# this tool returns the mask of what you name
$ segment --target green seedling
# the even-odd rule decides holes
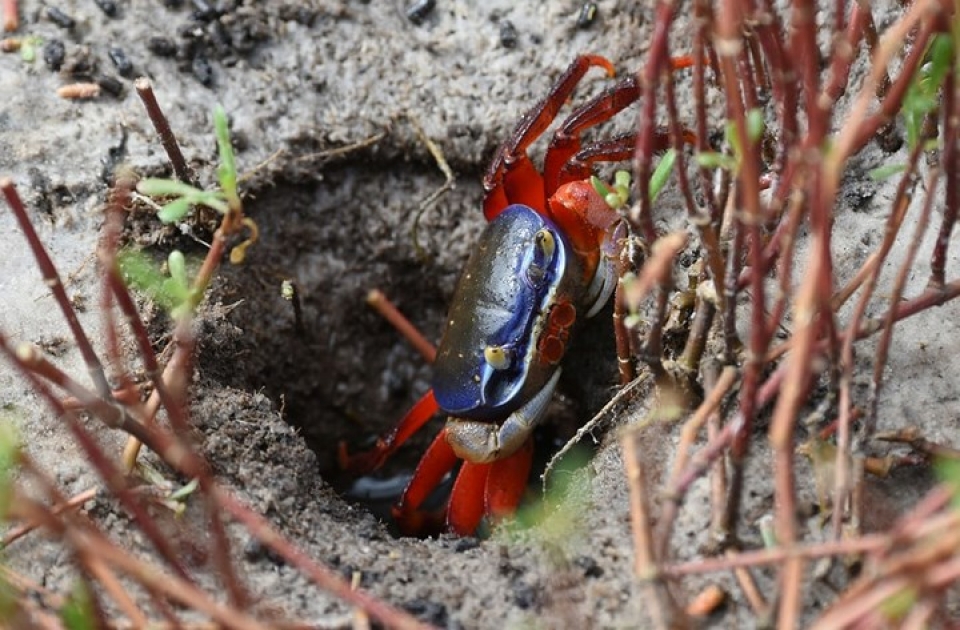
[[[601,196],[612,209],[619,210],[625,206],[629,198],[631,183],[631,176],[629,172],[624,170],[617,170],[614,175],[614,183],[612,188],[607,187],[601,179],[595,176],[590,177],[591,184],[597,193]],[[665,186],[674,167],[676,160],[676,151],[671,148],[665,152],[664,156],[658,163],[656,168],[650,179],[649,195],[651,202],[655,201]]]
[[[5,520],[9,512],[14,492],[14,482],[16,474],[16,470],[19,465],[21,453],[21,442],[18,431],[12,421],[3,418],[0,422],[0,522]]]
[[[733,155],[717,152],[703,152],[696,155],[697,164],[705,168],[719,168],[736,173],[742,164],[744,152],[740,142],[740,137],[737,131],[737,127],[735,121],[729,121],[725,127],[725,139],[732,149]],[[748,111],[746,117],[747,137],[751,145],[759,142],[763,135],[765,128],[765,123],[762,110],[756,108]]]
[[[86,582],[78,579],[74,584],[72,591],[59,611],[60,618],[65,628],[69,630],[93,630],[97,628],[93,607],[93,601]]]
[[[901,110],[909,148],[913,150],[922,139],[924,120],[939,107],[942,86],[950,67],[954,46],[951,36],[941,33],[932,39],[926,53],[928,60],[917,71],[903,99]],[[881,181],[907,170],[905,163],[880,166],[870,171],[869,176],[876,181]],[[939,141],[935,138],[926,140],[924,147],[925,151],[936,150]]]
[[[953,43],[950,35],[942,34],[933,38],[927,50],[928,61],[919,68],[904,97],[901,111],[904,121],[908,145],[912,150],[921,139],[924,118],[939,106],[941,87],[949,70],[953,52]]]
[[[42,43],[42,38],[35,35],[31,35],[21,39],[20,50],[21,61],[28,63],[32,63],[36,58],[38,49]]]
[[[206,206],[225,216],[233,208],[240,208],[240,200],[237,191],[237,175],[234,155],[230,141],[227,117],[222,107],[218,105],[214,111],[214,123],[219,155],[219,163],[217,171],[220,189],[212,191],[206,191],[176,180],[157,178],[148,178],[140,181],[137,186],[138,193],[151,197],[174,198],[161,206],[157,216],[165,223],[172,223],[182,220],[193,206]]]
[[[951,504],[954,510],[960,510],[960,460],[956,459],[942,457],[935,460],[935,469],[938,477],[949,489],[951,496]]]
[[[589,499],[589,490],[592,479],[589,464],[592,454],[589,448],[578,445],[563,457],[550,475],[550,482],[549,486],[541,499],[530,504],[522,506],[515,514],[513,522],[500,533],[509,541],[530,537],[551,547],[559,548],[564,547],[562,543],[583,530],[584,524],[577,516],[584,513],[585,504]]]
[[[179,319],[191,313],[199,298],[187,275],[185,258],[182,252],[175,250],[169,254],[166,266],[166,274],[149,260],[141,251],[127,251],[120,253],[119,260],[120,267],[126,281],[129,285],[147,294],[168,311],[174,319]]]

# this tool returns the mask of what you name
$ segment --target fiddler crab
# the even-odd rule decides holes
[[[626,223],[591,181],[593,163],[626,161],[634,155],[636,135],[631,133],[581,147],[580,133],[607,120],[640,98],[641,85],[635,76],[627,77],[572,112],[554,133],[545,155],[543,172],[538,172],[525,150],[546,131],[587,71],[595,65],[614,75],[613,65],[602,56],[578,56],[552,87],[548,95],[523,116],[510,138],[499,148],[484,179],[484,214],[488,223],[460,277],[433,367],[432,389],[369,451],[350,455],[342,444],[339,459],[343,469],[360,474],[376,469],[439,410],[449,418],[424,455],[392,513],[404,534],[422,534],[437,517],[420,510],[427,497],[462,460],[443,515],[447,530],[460,535],[472,535],[484,517],[498,518],[514,512],[525,490],[532,463],[534,430],[544,417],[561,375],[561,362],[578,323],[596,314],[607,303],[618,282],[614,261],[619,243],[627,234]],[[675,69],[690,64],[674,59]]]

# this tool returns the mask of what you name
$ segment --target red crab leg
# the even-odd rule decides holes
[[[636,149],[636,132],[630,132],[608,140],[590,144],[581,149],[564,164],[557,175],[559,186],[572,181],[587,179],[593,174],[592,165],[601,162],[618,162],[631,160]],[[664,128],[655,132],[654,151],[659,153],[668,149],[672,145],[668,129]],[[696,143],[696,136],[692,131],[683,129],[683,141],[692,145]]]
[[[446,521],[448,530],[461,536],[465,536],[474,534],[485,512],[485,489],[490,471],[494,464],[477,464],[465,461],[459,473],[452,489],[448,505]]]
[[[460,535],[473,535],[485,514],[497,518],[514,513],[525,491],[534,453],[533,441],[528,439],[518,451],[506,458],[487,464],[464,463],[452,489],[447,512],[447,529]]]
[[[338,458],[341,469],[354,473],[364,473],[369,472],[377,468],[428,421],[439,409],[431,388],[388,433],[378,438],[376,445],[368,451],[351,455],[347,451],[347,445],[343,442],[339,443]]]
[[[545,157],[543,174],[546,190],[551,194],[562,184],[572,180],[560,178],[561,169],[580,152],[580,136],[586,129],[605,122],[636,101],[643,95],[639,77],[632,75],[597,96],[574,111],[563,123],[553,136]],[[692,66],[695,62],[690,55],[671,59],[672,69],[676,70]],[[632,157],[632,152],[621,159],[628,159]]]
[[[446,439],[446,429],[442,429],[422,457],[410,481],[397,504],[393,508],[393,516],[403,534],[408,535],[422,534],[431,530],[439,529],[440,517],[419,511],[422,504],[457,463],[458,459]]]
[[[553,86],[547,96],[523,116],[509,140],[499,148],[484,179],[485,198],[484,203],[484,215],[490,221],[511,203],[523,203],[539,211],[545,210],[546,198],[542,177],[526,155],[526,149],[550,126],[559,111],[589,68],[593,66],[603,67],[611,77],[614,73],[613,65],[604,57],[588,55],[577,57]]]
[[[495,517],[501,517],[514,513],[526,490],[534,453],[534,444],[532,439],[528,439],[524,445],[514,454],[506,458],[493,463],[486,485],[485,494],[485,512]]]

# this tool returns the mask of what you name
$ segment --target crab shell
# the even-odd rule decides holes
[[[434,365],[433,390],[438,406],[450,416],[447,425],[447,440],[458,457],[475,463],[490,462],[509,456],[524,443],[544,413],[555,389],[571,329],[578,320],[578,307],[590,309],[597,300],[605,302],[609,292],[585,282],[580,260],[572,251],[566,236],[551,220],[526,205],[510,205],[487,225],[461,276],[454,295],[446,329]],[[601,269],[599,276],[610,275],[612,270]]]

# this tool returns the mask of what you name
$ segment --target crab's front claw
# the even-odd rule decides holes
[[[552,398],[561,373],[561,369],[556,369],[545,385],[531,400],[514,412],[501,424],[450,417],[444,431],[448,443],[456,455],[467,462],[478,464],[495,462],[513,454],[528,441],[534,429],[542,420]]]

